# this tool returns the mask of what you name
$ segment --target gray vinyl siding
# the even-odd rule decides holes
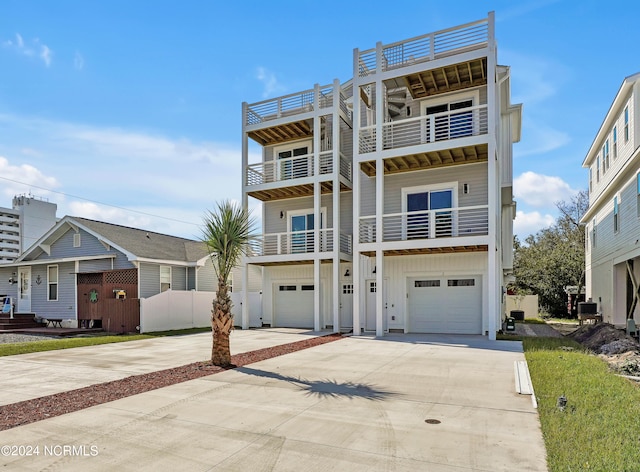
[[[160,266],[156,264],[141,263],[139,269],[139,286],[140,298],[147,298],[160,293]]]
[[[172,274],[171,290],[187,290],[186,277],[186,267],[172,267]]]
[[[99,259],[101,260],[79,261],[79,273],[94,272],[100,272],[105,271],[112,270],[112,261],[109,259]]]
[[[407,95],[406,105],[403,107],[398,116],[394,117],[392,121],[396,121],[419,116],[421,113],[422,103],[430,100],[441,100],[445,95],[443,94],[435,95],[427,99],[412,99],[411,94],[407,91]],[[478,103],[472,104],[475,106],[487,104],[487,89],[486,85],[481,87],[471,88],[465,88],[454,93],[446,94],[453,101],[455,101],[457,95],[465,94],[471,91],[478,91]],[[407,109],[411,109],[411,115],[407,116]]]
[[[10,284],[8,280],[12,277],[17,280],[17,275],[18,271],[17,267],[0,267],[0,295],[10,296],[16,299],[18,290],[18,283]]]
[[[465,206],[486,205],[488,201],[487,163],[478,163],[425,170],[387,175],[384,182],[384,214],[402,212],[402,188],[424,186],[447,182],[458,182],[458,206]],[[361,216],[371,216],[375,214],[375,178],[370,178],[361,173],[362,181]],[[469,184],[470,191],[468,195],[463,194],[463,183]]]
[[[636,175],[640,168],[636,168],[621,190],[619,196],[619,218],[620,230],[615,234],[613,226],[613,198],[603,204],[603,208],[599,211],[596,219],[597,223],[597,236],[596,247],[591,247],[591,260],[594,265],[601,263],[605,259],[617,257],[622,254],[636,249],[636,241],[640,233],[640,220],[637,215]]]
[[[33,283],[31,289],[31,309],[39,316],[45,318],[57,318],[75,320],[77,299],[76,292],[76,276],[74,272],[74,262],[54,264],[58,266],[58,300],[54,301],[47,300],[48,296],[47,271],[47,264],[32,266],[32,281],[35,281],[39,275],[42,284]]]
[[[287,199],[264,203],[264,233],[268,234],[273,233],[288,232],[288,212],[306,209],[313,210],[313,197],[303,197],[299,198]],[[352,194],[349,192],[343,192],[339,195],[341,199],[340,206],[341,217],[340,226],[342,230],[351,233],[352,229],[352,214],[351,210]],[[326,219],[324,228],[333,228],[333,207],[332,194],[321,196],[321,207],[326,208]],[[280,211],[284,212],[284,218],[280,218]]]
[[[211,261],[208,257],[204,266],[199,268],[197,274],[197,285],[198,283],[197,291],[204,291],[213,292],[217,290],[217,281],[214,269]]]
[[[117,256],[113,259],[113,268],[111,260],[87,262],[87,264],[109,264],[96,266],[100,270],[122,269],[133,268],[134,266],[123,253],[113,248],[108,249],[92,235],[82,230],[79,231],[80,235],[80,247],[73,247],[73,240],[75,231],[70,228],[61,237],[52,244],[50,254],[42,253],[38,255],[38,259],[43,261],[64,258],[94,256],[113,255]],[[87,265],[87,269],[82,271],[89,271],[94,270]]]

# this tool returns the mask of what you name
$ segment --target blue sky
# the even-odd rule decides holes
[[[0,23],[0,206],[10,206],[13,195],[30,193],[58,204],[58,216],[71,214],[188,237],[199,237],[203,213],[224,198],[240,199],[241,105],[322,85],[351,78],[353,48],[369,49],[378,41],[393,42],[483,18],[495,10],[499,63],[512,67],[512,102],[524,104],[522,141],[514,146],[514,190],[518,204],[516,231],[521,238],[551,223],[556,215],[554,202],[567,199],[587,185],[587,173],[580,165],[624,77],[640,71],[640,30],[637,26],[640,3],[626,2],[625,6],[594,1],[397,2],[382,8],[371,2],[337,4],[299,1],[225,2],[147,0],[71,1],[2,0]]]

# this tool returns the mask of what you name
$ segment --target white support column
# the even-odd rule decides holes
[[[365,291],[365,284],[362,276],[359,243],[360,207],[360,176],[359,149],[360,109],[361,105],[360,92],[359,65],[359,51],[356,47],[353,52],[353,118],[352,122],[354,128],[353,137],[352,182],[352,213],[353,217],[352,232],[353,237],[352,246],[352,254],[353,264],[352,268],[353,284],[353,335],[357,336],[361,335],[361,311],[364,304],[360,302]]]
[[[384,310],[383,289],[384,274],[383,259],[384,257],[382,249],[376,249],[376,336],[384,336],[384,323],[383,318]],[[377,157],[376,162],[376,243],[379,247],[383,241],[383,224],[384,198],[384,166],[382,158]]]
[[[321,320],[320,303],[322,292],[320,281],[320,254],[321,246],[320,233],[321,225],[327,226],[327,222],[321,221],[321,186],[319,181],[320,177],[320,168],[319,155],[321,143],[320,139],[321,135],[321,122],[319,113],[320,93],[320,87],[318,83],[314,87],[314,106],[313,129],[313,159],[314,189],[313,199],[314,205],[314,231],[313,229],[314,253],[314,330],[319,331],[321,328]]]
[[[497,108],[496,69],[497,64],[493,13],[489,13],[489,32],[487,67],[487,87],[488,95],[487,99],[488,113],[488,208],[489,215],[488,228],[489,235],[488,252],[488,289],[487,293],[488,299],[488,336],[489,340],[495,340],[498,322],[501,292],[502,277],[497,244],[498,232],[502,229],[498,223],[500,218],[501,210],[499,203],[500,181],[498,177],[498,170],[496,150],[497,145],[496,126],[499,112]]]
[[[242,166],[241,170],[242,188],[241,199],[242,208],[248,211],[248,197],[246,185],[246,174],[248,166],[248,136],[245,130],[248,106],[247,102],[243,102],[242,107],[242,127],[243,131],[242,136]],[[247,256],[241,257],[242,277],[242,286],[243,290],[241,304],[241,323],[242,329],[249,329],[249,314],[248,291],[248,269]]]
[[[319,331],[322,329],[321,324],[320,299],[321,294],[320,275],[321,261],[317,256],[314,260],[314,330]]]
[[[333,164],[333,181],[332,201],[333,207],[332,211],[333,215],[332,228],[333,226],[333,262],[332,291],[333,295],[332,300],[333,310],[333,332],[340,332],[340,296],[341,292],[340,275],[340,210],[341,197],[340,188],[340,119],[339,111],[340,109],[340,82],[336,78],[333,83],[333,102],[332,125],[332,142],[333,150],[332,158]]]
[[[242,257],[242,301],[241,299],[242,309],[241,313],[242,315],[242,329],[244,330],[249,329],[249,314],[248,291],[248,267],[249,265],[246,261],[246,257]]]

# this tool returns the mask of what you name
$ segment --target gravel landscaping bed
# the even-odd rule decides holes
[[[17,333],[0,333],[0,344],[17,343],[29,342],[36,341],[40,341],[48,339],[60,339],[60,336],[36,335]]]
[[[139,375],[56,394],[7,405],[0,407],[0,430],[4,430],[84,409],[93,406],[182,382],[218,373],[226,370],[206,362],[197,362],[180,367]],[[332,334],[240,354],[232,356],[232,363],[238,367],[334,341],[343,338],[338,334]]]

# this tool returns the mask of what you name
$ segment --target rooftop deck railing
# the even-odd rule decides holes
[[[246,169],[246,174],[245,181],[247,186],[258,185],[282,181],[289,181],[301,178],[315,176],[314,155],[312,152],[311,154],[249,164]],[[333,151],[326,151],[319,153],[320,167],[320,175],[332,174],[334,170],[333,165]],[[351,163],[342,153],[340,156],[340,174],[351,181]]]
[[[382,127],[383,132],[382,145],[383,150],[394,149],[446,140],[451,140],[460,138],[488,134],[488,116],[487,105],[480,105],[463,109],[438,113],[384,123]],[[359,147],[360,155],[376,151],[376,126],[360,127],[359,134]]]
[[[384,71],[406,66],[417,62],[433,60],[443,56],[450,55],[459,51],[483,47],[489,42],[489,18],[435,32],[382,46],[382,64],[377,64],[377,49],[375,48],[359,52],[359,64],[358,71],[359,77],[365,77],[375,73],[379,70]]]
[[[313,230],[304,231],[273,233],[264,234],[253,237],[250,242],[251,254],[254,257],[279,255],[304,254],[316,252],[316,246],[320,252],[332,252],[334,248],[333,231],[335,230],[331,229],[320,229],[318,246],[316,243]],[[340,251],[348,254],[352,254],[352,236],[341,231],[339,239]]]
[[[396,213],[383,215],[383,242],[392,241],[401,241],[453,237],[488,235],[488,205],[472,206],[411,212]],[[359,218],[359,243],[371,243],[376,242],[376,216],[364,216]]]
[[[245,123],[247,125],[254,125],[288,116],[295,116],[295,115],[332,107],[334,103],[334,86],[332,84],[324,86],[320,86],[319,90],[318,103],[315,102],[315,88],[247,105]],[[345,94],[340,93],[340,107],[346,108],[345,102],[346,98]]]

